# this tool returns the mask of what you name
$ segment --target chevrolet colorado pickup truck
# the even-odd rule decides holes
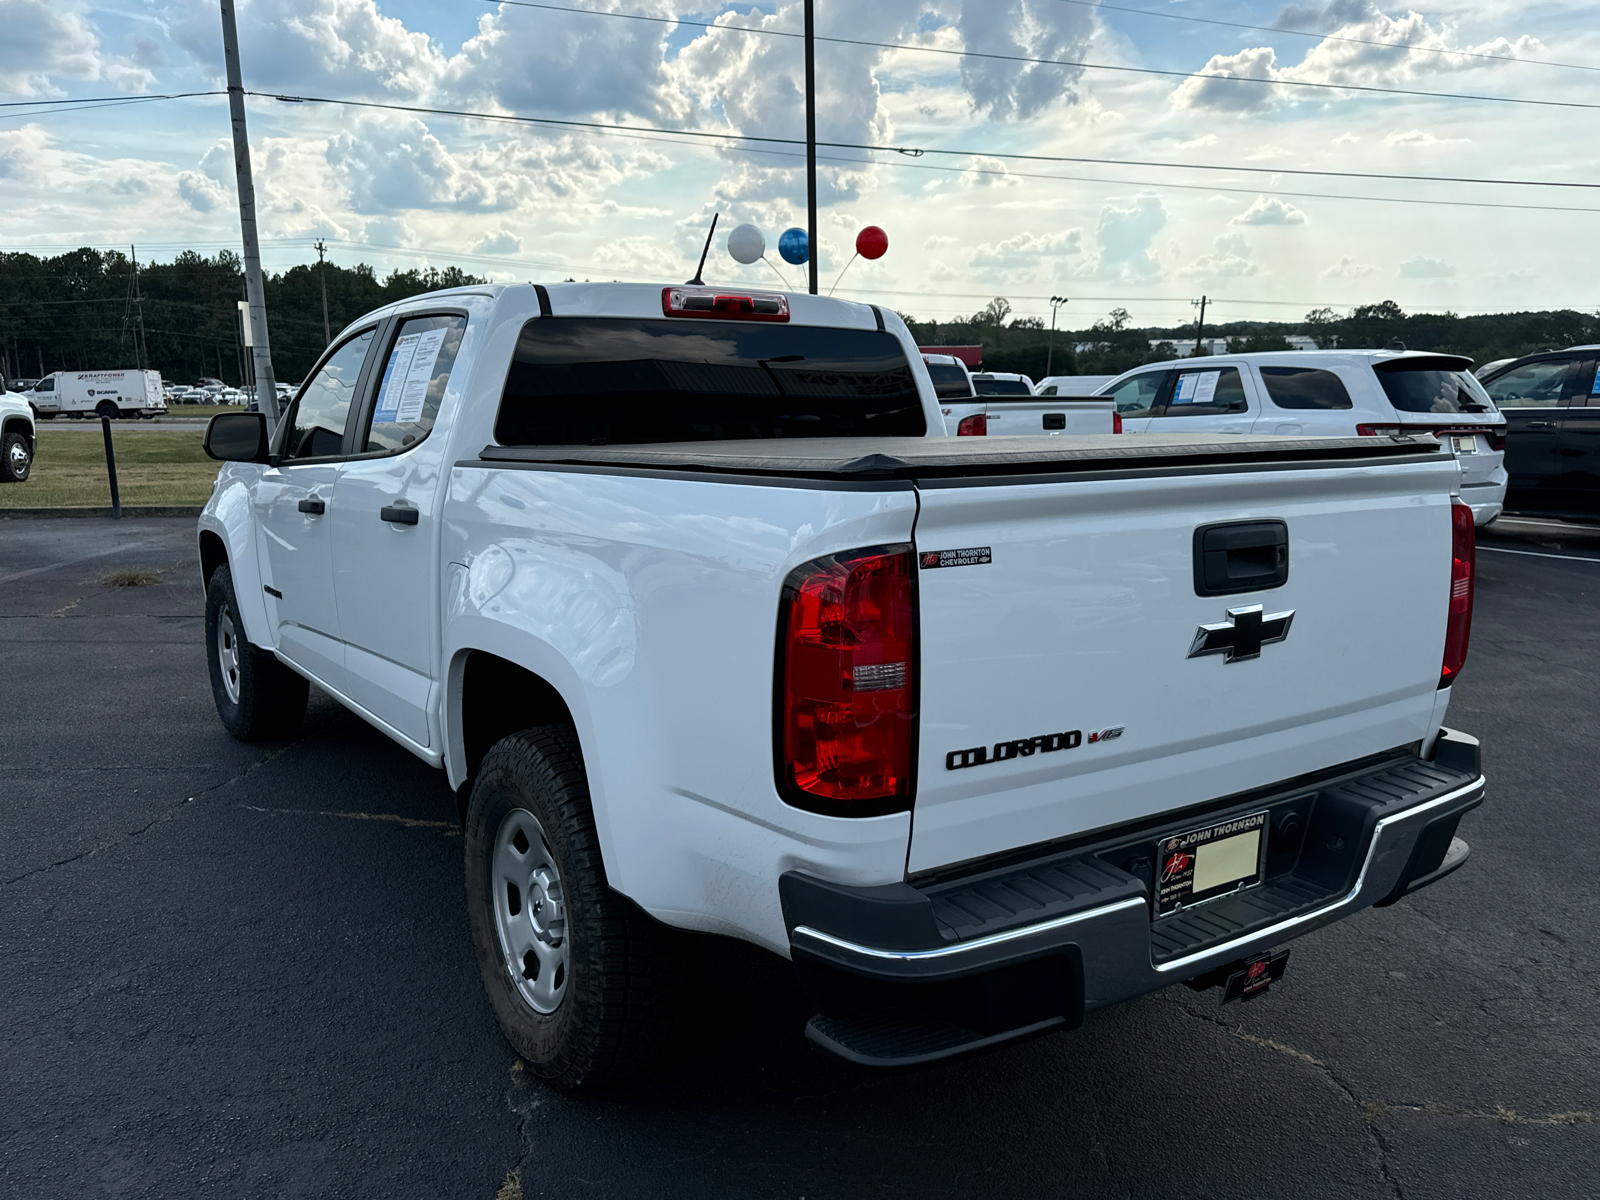
[[[1438,881],[1468,856],[1456,826],[1484,792],[1476,741],[1441,724],[1467,650],[1473,594],[1473,519],[1457,496],[1460,466],[1431,436],[1319,438],[1187,436],[946,437],[933,386],[905,325],[891,312],[828,298],[699,287],[573,284],[469,287],[419,296],[369,314],[339,335],[274,429],[257,413],[214,417],[205,446],[224,465],[198,525],[211,679],[221,722],[243,740],[282,736],[301,720],[310,680],[449,779],[463,822],[470,925],[487,994],[508,1041],[545,1080],[589,1087],[638,1069],[661,1049],[694,986],[683,966],[690,933],[729,934],[790,959],[816,1008],[809,1039],[852,1062],[903,1067],[1081,1023],[1085,1012],[1182,981],[1253,999],[1283,972],[1289,939]]]

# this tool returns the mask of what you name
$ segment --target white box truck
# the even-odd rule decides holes
[[[160,372],[153,370],[129,370],[56,372],[40,380],[25,394],[37,417],[49,420],[63,413],[71,417],[150,418],[166,414],[167,408]]]

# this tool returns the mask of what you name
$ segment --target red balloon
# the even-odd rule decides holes
[[[888,249],[888,240],[886,232],[877,226],[867,226],[858,233],[855,244],[857,253],[862,257],[869,260],[875,260],[882,257]]]

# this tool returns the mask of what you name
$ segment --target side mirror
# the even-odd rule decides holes
[[[210,421],[204,437],[203,448],[208,457],[220,461],[263,463],[268,462],[268,441],[265,414],[241,412],[215,415]]]

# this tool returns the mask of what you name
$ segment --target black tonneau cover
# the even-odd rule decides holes
[[[1183,434],[1127,435],[1100,434],[990,438],[931,437],[772,439],[633,445],[484,447],[477,462],[457,465],[516,464],[728,473],[858,481],[1053,474],[1135,469],[1391,460],[1439,451],[1439,441],[1426,434],[1383,437],[1265,437]]]

